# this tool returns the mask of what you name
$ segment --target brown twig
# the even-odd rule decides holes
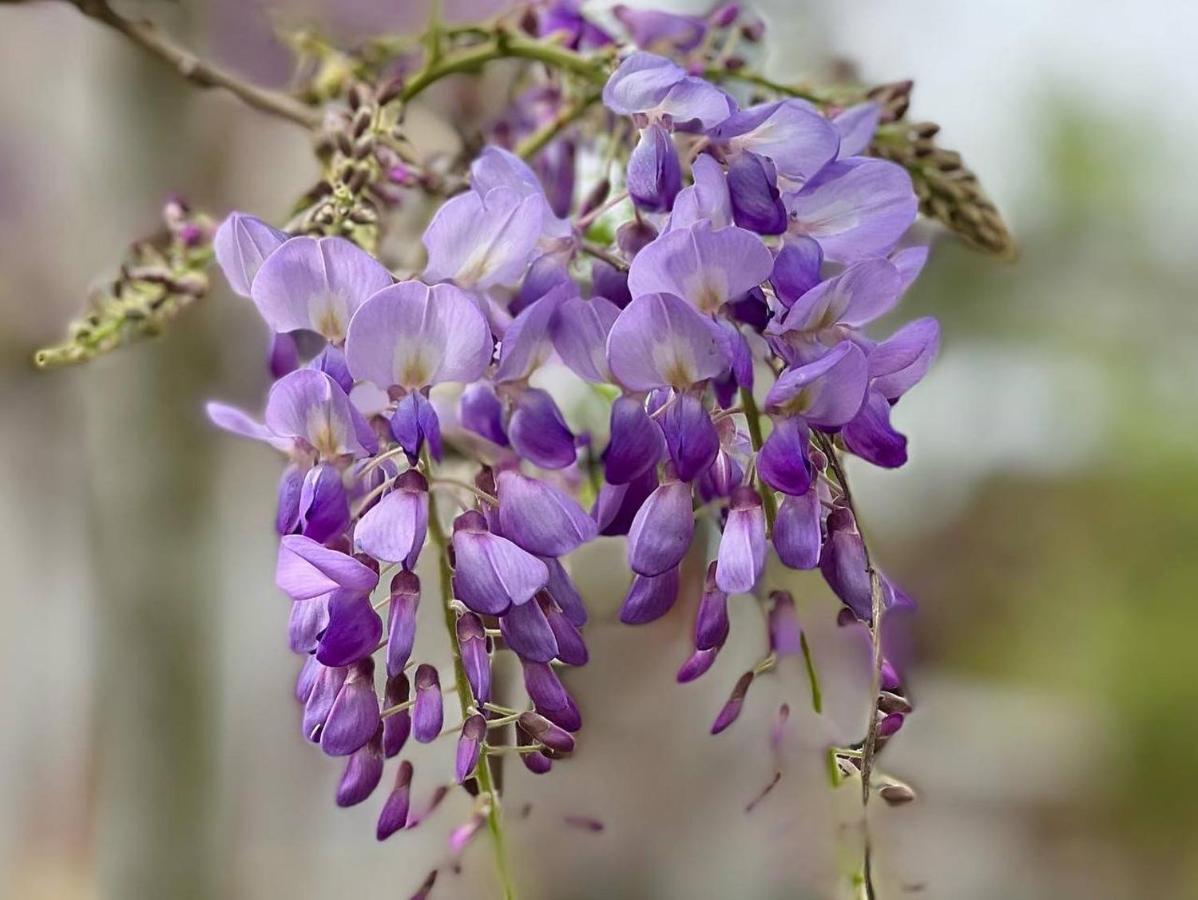
[[[224,89],[252,108],[283,118],[309,129],[316,127],[321,121],[321,113],[285,94],[253,85],[225,70],[201,59],[191,52],[175,43],[153,23],[144,20],[134,21],[125,18],[112,8],[108,0],[67,0],[85,15],[117,31],[148,52],[168,64],[187,80],[200,87]]]

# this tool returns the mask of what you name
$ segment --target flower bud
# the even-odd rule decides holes
[[[412,716],[413,726],[413,735],[420,743],[429,743],[440,734],[443,723],[443,701],[437,669],[429,664],[422,664],[417,667],[414,679],[415,699]]]

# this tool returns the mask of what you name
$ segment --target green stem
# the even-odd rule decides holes
[[[816,714],[822,714],[822,692],[820,683],[807,640],[806,633],[802,632],[800,636],[801,651],[810,685],[812,708]]]
[[[742,387],[739,392],[742,408],[747,420],[751,442],[754,452],[759,452],[763,444],[763,438],[758,407],[750,389]],[[776,499],[772,490],[758,477],[758,487],[766,517],[768,533],[772,533],[777,510]]]
[[[456,617],[449,603],[453,595],[452,573],[447,554],[447,538],[439,518],[434,495],[429,493],[428,531],[432,542],[437,548],[444,621],[451,650],[455,679],[455,687],[464,721],[473,705],[473,697],[461,657],[456,636]],[[484,754],[480,758],[475,772],[481,795],[487,797],[486,819],[502,893],[503,900],[513,900],[516,896],[508,868],[499,797],[488,756]],[[428,469],[427,456],[424,463]]]

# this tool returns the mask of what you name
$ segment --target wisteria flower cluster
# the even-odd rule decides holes
[[[513,893],[502,859],[502,818],[494,767],[509,752],[538,774],[573,752],[584,719],[561,674],[587,662],[587,606],[570,574],[572,551],[601,536],[623,538],[630,581],[618,617],[630,626],[654,622],[680,602],[694,608],[693,648],[676,673],[682,683],[705,675],[729,639],[729,598],[753,594],[761,604],[769,652],[738,679],[710,727],[717,734],[734,724],[753,684],[787,655],[804,656],[819,710],[814,668],[793,601],[770,566],[818,571],[843,605],[840,622],[865,634],[872,649],[873,708],[861,743],[828,751],[834,780],[859,776],[868,803],[874,757],[912,710],[880,635],[883,615],[914,604],[870,559],[843,464],[845,454],[888,469],[907,462],[907,439],[891,423],[891,410],[926,373],[939,351],[939,326],[926,317],[881,334],[877,322],[893,312],[926,263],[928,248],[910,236],[931,176],[878,150],[905,113],[910,84],[837,94],[775,84],[752,72],[733,49],[760,41],[762,24],[730,3],[697,17],[617,8],[608,21],[585,16],[576,0],[534,3],[500,24],[454,31],[436,23],[415,50],[400,41],[390,69],[364,51],[354,80],[308,98],[330,106],[315,116],[289,98],[245,97],[317,130],[326,175],[283,229],[235,212],[207,239],[231,290],[252,302],[271,334],[268,366],[274,378],[261,419],[218,402],[207,409],[217,426],[273,446],[287,461],[278,485],[276,584],[290,600],[289,645],[303,660],[296,686],[304,738],[344,765],[335,801],[348,807],[378,795],[377,838],[420,824],[454,786],[423,777],[402,755],[409,741],[453,743],[454,781],[473,796],[473,813],[449,838],[454,852],[486,829],[496,846],[506,896]],[[403,106],[440,78],[509,56],[537,61],[509,107],[488,124],[490,141],[460,173],[444,159],[418,160],[403,135]],[[379,254],[379,231],[410,191],[443,196],[424,231],[421,270],[397,276]],[[416,653],[417,609],[435,603],[452,655],[448,671]],[[561,404],[566,377],[606,404],[607,432],[582,431]],[[683,596],[681,570],[703,554],[699,520],[717,528],[700,597]],[[512,654],[524,676],[520,696],[505,696],[491,676],[497,654]],[[879,790],[892,803],[913,798],[908,786],[888,778]],[[868,837],[863,879],[870,886]]]

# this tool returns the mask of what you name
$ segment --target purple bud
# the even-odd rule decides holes
[[[904,723],[905,717],[902,713],[891,713],[882,718],[877,727],[877,734],[879,738],[887,738],[892,736],[899,731]]]
[[[683,394],[676,397],[663,414],[660,420],[670,457],[680,480],[689,482],[713,463],[720,448],[718,434],[700,397],[692,394]]]
[[[800,418],[784,418],[776,421],[773,430],[763,445],[758,456],[758,471],[762,480],[773,489],[792,496],[805,495],[812,484],[813,473],[808,454],[810,431],[805,421]]]
[[[793,569],[814,569],[819,563],[821,544],[821,507],[817,486],[813,484],[807,493],[799,496],[784,495],[776,516],[772,538],[781,563]]]
[[[466,719],[462,727],[461,734],[457,745],[455,767],[455,776],[458,783],[462,783],[474,769],[478,762],[487,730],[486,720],[482,715],[473,714]]]
[[[405,569],[413,569],[425,542],[428,518],[428,483],[424,476],[414,469],[408,469],[396,478],[395,487],[361,517],[354,531],[355,546],[375,559],[393,563],[402,563]]]
[[[299,503],[299,511],[303,534],[323,544],[342,532],[349,523],[349,505],[341,474],[335,467],[327,463],[321,463],[308,471],[303,482]]]
[[[820,559],[820,570],[829,587],[859,620],[866,622],[872,621],[872,601],[871,580],[867,566],[864,546],[851,512],[846,509],[838,508],[829,513],[827,518],[828,538],[824,544]]]
[[[443,723],[443,706],[441,689],[437,669],[429,664],[420,664],[416,670],[414,679],[415,699],[412,718],[413,722],[413,735],[420,743],[429,743],[440,734]]]
[[[882,664],[881,675],[881,686],[884,691],[898,691],[901,687],[901,680],[896,669],[888,659],[884,659]]]
[[[406,743],[411,731],[411,714],[409,708],[399,712],[390,714],[383,719],[383,748],[386,759],[398,755]],[[387,679],[384,696],[384,704],[388,709],[407,702],[409,698],[410,688],[406,675],[400,674]]]
[[[746,694],[754,678],[754,674],[750,671],[743,674],[737,681],[729,698],[718,714],[711,728],[711,734],[717,734],[728,728],[737,718],[741,711]]]
[[[370,741],[350,756],[336,793],[336,804],[341,807],[353,806],[368,798],[380,782],[383,772],[383,755],[380,729]]]
[[[296,683],[295,692],[296,699],[302,704],[306,703],[313,689],[316,679],[321,667],[314,657],[307,656],[298,674]]]
[[[676,680],[680,683],[687,683],[697,679],[709,670],[717,657],[720,647],[717,646],[709,649],[695,650],[679,669],[676,675]]]
[[[485,381],[479,381],[465,387],[458,403],[458,411],[459,421],[462,427],[500,446],[508,446],[509,442],[503,423],[503,410],[502,405],[492,385]]]
[[[616,235],[617,245],[624,255],[630,259],[634,258],[642,249],[650,244],[658,235],[658,230],[650,223],[637,215],[634,219],[624,223],[618,227]]]
[[[677,481],[665,481],[653,492],[638,511],[629,530],[627,547],[629,564],[632,571],[640,575],[655,576],[678,566],[690,547],[694,531],[694,517],[690,485]]]
[[[718,552],[717,582],[720,588],[728,593],[746,593],[751,591],[764,569],[766,558],[766,523],[760,495],[751,487],[739,486],[733,492]]]
[[[310,361],[307,368],[322,372],[329,376],[347,395],[352,389],[355,381],[349,370],[344,353],[340,348],[329,345]]]
[[[612,485],[605,482],[600,487],[592,513],[600,529],[600,534],[607,536],[627,535],[636,514],[647,498],[656,489],[658,481],[656,469],[649,469],[640,477],[625,485]]]
[[[305,700],[302,722],[302,732],[305,739],[314,742],[319,741],[330,711],[346,681],[348,670],[344,668],[331,668],[320,665],[317,661],[317,669],[312,678],[312,683]]]
[[[296,531],[300,517],[300,501],[306,474],[297,466],[293,464],[287,467],[282,474],[278,488],[278,498],[276,518],[276,532],[280,535],[290,534]]]
[[[708,20],[711,25],[716,28],[724,28],[730,26],[736,20],[740,13],[740,3],[730,2],[716,7],[709,15]]]
[[[451,853],[457,855],[461,853],[469,842],[478,832],[485,823],[485,817],[477,812],[466,822],[459,825],[452,830],[449,837],[449,845]]]
[[[696,482],[702,502],[706,503],[716,499],[730,496],[734,488],[740,484],[743,478],[743,470],[735,458],[725,450],[721,449],[712,465],[700,475]]]
[[[277,379],[295,370],[299,365],[299,354],[294,335],[274,333],[271,337],[268,358],[268,364],[270,373],[273,378]]]
[[[577,732],[581,726],[581,718],[576,705],[560,681],[555,671],[548,664],[522,661],[525,688],[537,711],[551,721],[570,732]]]
[[[473,612],[466,612],[457,619],[456,632],[462,664],[476,702],[482,704],[490,700],[491,692],[491,663],[487,648],[486,634],[482,621]]]
[[[369,596],[345,590],[337,590],[328,599],[328,625],[319,640],[315,654],[319,662],[330,667],[347,666],[366,658],[377,648],[382,635],[382,621],[371,605]]]
[[[454,521],[453,545],[455,560],[453,584],[455,596],[469,608],[484,615],[503,615],[511,605],[524,604],[548,584],[549,570],[542,561],[505,538],[490,533],[484,516],[476,510],[469,510]]]
[[[788,310],[797,299],[819,284],[823,259],[823,254],[819,243],[812,238],[804,236],[788,236],[776,256],[770,281],[778,298]]]
[[[620,610],[620,620],[626,624],[643,624],[654,621],[667,613],[672,607],[676,599],[679,586],[679,571],[677,567],[655,576],[635,575]]]
[[[636,205],[645,210],[652,212],[668,211],[672,208],[675,198],[682,187],[681,167],[676,146],[669,132],[660,123],[653,123],[641,132],[640,139],[629,158],[626,181],[630,196]]]
[[[768,626],[770,650],[780,657],[802,653],[802,632],[798,622],[792,595],[786,591],[779,590],[770,593],[772,603],[768,616]]]
[[[413,464],[419,457],[427,440],[430,454],[434,460],[441,461],[443,453],[439,420],[435,409],[425,395],[418,390],[409,393],[400,400],[390,420],[391,430],[393,435]]]
[[[771,727],[770,738],[771,747],[776,753],[780,750],[785,740],[787,727],[790,715],[790,708],[788,704],[782,703],[779,708]]]
[[[407,826],[409,828],[415,828],[435,812],[448,793],[449,789],[448,785],[439,785],[434,790],[426,806],[420,811],[410,816]]]
[[[773,163],[767,158],[747,150],[736,154],[729,160],[728,175],[728,185],[735,224],[763,235],[783,234],[787,230],[788,217],[777,186],[777,174]]]
[[[557,647],[557,657],[561,662],[574,666],[582,666],[588,662],[589,654],[580,632],[546,592],[542,592],[537,598],[553,633]]]
[[[507,612],[499,618],[500,629],[508,647],[523,660],[545,663],[555,658],[558,652],[556,639],[547,619],[539,604],[535,601],[511,606]]]
[[[631,301],[631,295],[628,288],[627,273],[620,270],[603,260],[595,260],[592,265],[592,296],[597,296],[605,298],[621,309],[627,306]]]
[[[541,715],[531,712],[525,712],[520,715],[517,722],[518,727],[531,737],[556,753],[563,754],[571,754],[575,747],[575,741],[571,734]]]
[[[661,429],[646,412],[641,401],[630,396],[621,396],[613,402],[610,418],[610,439],[603,455],[605,480],[612,484],[625,484],[632,481],[656,465],[665,450],[665,442]]]
[[[379,705],[373,682],[374,662],[368,657],[348,668],[344,683],[331,706],[320,734],[320,744],[323,751],[329,756],[345,756],[357,750],[373,737],[379,723]]]
[[[546,590],[552,600],[556,603],[570,623],[579,628],[586,624],[587,612],[584,601],[562,564],[557,559],[544,559],[549,572],[549,578]]]
[[[700,650],[709,650],[721,647],[728,636],[730,627],[727,609],[727,593],[720,589],[716,582],[717,563],[713,561],[708,566],[704,591],[699,603],[695,623],[695,649]]]
[[[512,446],[520,455],[536,465],[549,469],[560,469],[572,464],[576,459],[575,439],[552,397],[545,391],[534,388],[524,389],[517,400],[509,422],[509,436]]]
[[[406,667],[413,648],[416,630],[416,616],[420,598],[420,581],[414,573],[400,570],[393,579],[391,585],[386,662],[387,674],[392,677],[400,675]]]
[[[383,841],[397,831],[406,827],[410,805],[410,795],[413,767],[409,761],[405,760],[400,763],[394,788],[385,803],[378,819],[376,834],[378,840]]]

